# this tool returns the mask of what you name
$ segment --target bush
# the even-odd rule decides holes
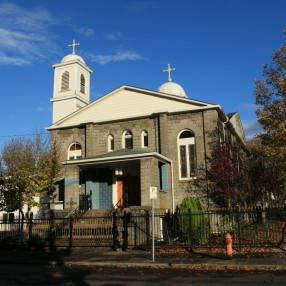
[[[202,208],[200,202],[198,198],[186,197],[182,202],[179,207],[179,217],[178,215],[179,228],[182,233],[188,237],[189,242],[196,241],[201,243],[206,241],[209,237],[209,224],[208,220],[202,213]]]

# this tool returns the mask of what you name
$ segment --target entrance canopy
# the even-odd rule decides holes
[[[74,160],[69,160],[61,163],[64,165],[73,165],[84,166],[91,165],[106,164],[110,165],[110,163],[114,162],[122,162],[126,161],[139,160],[145,158],[156,158],[160,161],[166,163],[170,163],[173,161],[172,160],[162,155],[157,152],[149,152],[139,151],[127,149],[121,149],[121,150],[105,153],[91,158],[87,158]]]

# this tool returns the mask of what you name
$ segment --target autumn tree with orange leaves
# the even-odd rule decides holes
[[[256,103],[258,106],[256,113],[263,129],[263,133],[256,136],[261,140],[262,150],[261,148],[266,164],[270,165],[278,178],[277,183],[273,190],[280,199],[280,201],[284,199],[285,195],[286,169],[286,42],[279,49],[273,52],[272,63],[264,65],[263,70],[263,79],[256,80],[255,85],[255,93]],[[283,32],[286,38],[286,28]]]

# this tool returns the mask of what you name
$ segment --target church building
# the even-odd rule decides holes
[[[57,144],[62,164],[61,178],[59,179],[55,203],[56,209],[67,209],[84,206],[82,199],[88,197],[90,204],[89,209],[112,209],[113,207],[146,208],[151,206],[150,190],[157,188],[157,197],[154,201],[155,207],[172,211],[182,202],[183,198],[190,195],[190,189],[197,177],[198,167],[207,168],[207,158],[210,154],[210,134],[217,130],[221,130],[221,136],[226,137],[235,142],[244,145],[244,134],[238,113],[227,115],[223,110],[220,105],[203,102],[189,98],[182,87],[171,80],[171,72],[175,70],[169,65],[165,71],[169,79],[156,90],[123,85],[90,103],[90,83],[92,71],[81,57],[75,53],[75,40],[72,45],[72,53],[64,57],[59,64],[53,64],[54,72],[54,88],[52,101],[53,107],[53,123],[47,128],[51,134],[51,140]]]

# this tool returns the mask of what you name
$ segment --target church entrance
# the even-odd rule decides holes
[[[86,175],[86,194],[91,196],[91,209],[112,209],[112,170],[107,168],[93,168],[87,170]]]
[[[141,204],[140,183],[140,177],[138,176],[127,176],[123,177],[117,178],[117,197],[118,201],[117,206],[122,207],[136,206],[140,206]]]

